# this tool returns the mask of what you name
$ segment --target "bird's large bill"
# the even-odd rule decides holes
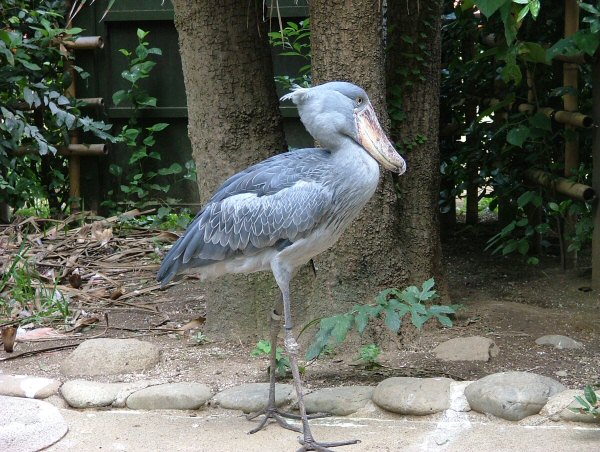
[[[385,168],[394,172],[402,174],[406,171],[406,164],[403,158],[399,155],[390,141],[380,126],[373,108],[369,106],[360,111],[355,110],[355,116],[358,132],[358,138],[360,143],[369,153],[374,158]]]

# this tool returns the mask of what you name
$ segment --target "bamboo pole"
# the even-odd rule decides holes
[[[593,208],[593,223],[594,225],[592,237],[592,254],[591,258],[592,268],[592,288],[598,293],[600,293],[600,204],[597,200]],[[596,60],[592,67],[593,116],[594,121],[600,124],[600,61]],[[600,128],[595,128],[592,149],[593,166],[592,185],[596,191],[600,191]]]
[[[574,127],[583,128],[591,128],[594,124],[594,119],[591,117],[575,111],[556,110],[549,107],[541,107],[536,109],[535,105],[528,103],[522,103],[524,104],[519,104],[517,108],[519,112],[532,114],[537,110],[556,122],[562,124]]]
[[[95,97],[97,98],[82,98],[77,100],[84,103],[83,108],[99,108],[104,107],[104,98],[100,97]]]
[[[100,36],[81,36],[71,40],[61,40],[60,44],[64,45],[65,48],[69,50],[85,50],[102,49],[104,46],[104,39]]]
[[[565,163],[564,174],[567,178],[573,175],[575,170],[579,167],[579,154],[578,137],[576,133],[572,133],[565,137]],[[579,6],[576,0],[565,0],[565,38],[571,37],[579,29]],[[563,63],[563,87],[570,87],[575,91],[578,87],[578,65],[571,63]],[[568,93],[563,96],[563,102],[564,110],[568,112],[576,112],[578,109],[578,97],[574,94]],[[577,251],[566,252],[563,260],[565,268],[571,268],[575,267],[577,260]],[[574,232],[576,220],[574,215],[565,219],[564,230],[565,235],[570,235]],[[574,132],[574,127],[570,125],[566,125],[567,132],[570,130]],[[568,244],[563,248],[568,250]]]
[[[73,143],[66,146],[62,146],[58,147],[58,154],[66,156],[71,156],[75,155],[80,156],[103,156],[108,154],[108,145],[104,144],[73,144]],[[38,149],[32,146],[22,146],[13,154],[19,156],[29,154],[38,154]]]
[[[549,173],[539,170],[529,170],[524,173],[528,179],[542,186],[555,190],[556,192],[576,200],[590,202],[596,197],[596,190],[589,186],[582,184],[560,177],[555,177]]]

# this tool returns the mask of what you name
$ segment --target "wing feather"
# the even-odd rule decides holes
[[[156,278],[164,285],[181,269],[192,266],[200,266],[242,255],[251,256],[268,247],[284,248],[298,239],[307,235],[315,228],[321,225],[332,204],[334,192],[323,176],[329,169],[329,152],[321,149],[305,149],[272,157],[233,176],[224,183],[190,225],[184,236],[174,245],[165,258]]]

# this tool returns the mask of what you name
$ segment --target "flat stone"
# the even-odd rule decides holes
[[[588,414],[582,413],[576,413],[570,410],[572,408],[577,409],[582,407],[575,399],[575,396],[580,396],[585,400],[584,394],[582,390],[576,390],[568,389],[550,397],[548,401],[539,414],[546,417],[554,421],[568,421],[577,422],[600,423],[600,419]],[[599,391],[595,392],[600,400],[600,393]]]
[[[472,409],[482,413],[494,415],[507,420],[517,421],[531,415],[538,414],[550,397],[566,389],[562,384],[551,378],[527,372],[503,372],[490,375],[474,382],[465,389],[465,394]]]
[[[346,387],[325,388],[312,392],[304,397],[306,409],[308,413],[329,413],[334,415],[343,416],[351,414],[364,407],[371,398],[375,387],[367,386],[350,386]]]
[[[574,349],[583,348],[583,344],[569,337],[561,335],[546,335],[539,338],[534,342],[539,345],[551,345],[558,349]]]
[[[95,382],[84,380],[72,380],[64,383],[60,390],[63,397],[70,406],[76,408],[84,408],[110,406],[121,407],[125,406],[125,402],[130,395],[132,393],[148,386],[149,382],[121,383],[107,383]]]
[[[121,339],[99,338],[85,341],[76,348],[63,362],[61,366],[61,372],[67,376],[87,376],[110,375],[136,372],[153,368],[160,360],[160,351],[156,346],[148,342],[132,339]]]
[[[128,408],[143,410],[166,409],[195,410],[206,404],[206,403],[212,396],[212,392],[210,388],[204,384],[189,382],[181,382],[179,383],[169,383],[148,387],[133,393],[127,398],[126,404]]]
[[[47,402],[28,398],[0,396],[0,450],[4,452],[32,452],[47,448],[62,438],[68,432],[68,426],[57,408]]]
[[[424,378],[402,377],[393,377],[384,380],[376,387],[372,398],[374,403],[385,410],[401,414],[416,415],[426,415],[442,411],[448,409],[450,404],[449,399],[450,385],[453,380],[446,378]]]
[[[266,407],[268,401],[269,383],[251,383],[230,388],[220,392],[214,396],[212,403],[223,408],[236,410],[240,410],[246,413],[250,413],[258,411]],[[275,399],[276,407],[291,402],[294,396],[294,389],[292,385],[284,384],[277,384],[275,390]]]
[[[478,336],[464,337],[451,339],[438,345],[433,351],[437,359],[444,361],[482,361],[487,362],[491,357],[495,357],[499,354],[499,349],[493,340],[489,338]]]
[[[29,398],[44,399],[58,393],[61,382],[57,380],[48,378],[38,377],[23,375],[0,375],[0,395]]]

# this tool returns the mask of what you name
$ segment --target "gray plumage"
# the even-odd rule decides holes
[[[293,336],[289,284],[297,268],[334,244],[345,229],[375,192],[379,178],[379,162],[384,168],[400,173],[404,172],[405,164],[381,129],[367,95],[361,88],[346,82],[333,82],[311,88],[298,88],[283,98],[297,105],[300,117],[307,130],[323,147],[298,150],[274,156],[229,178],[216,192],[165,257],[156,277],[163,287],[180,271],[195,271],[203,280],[229,273],[246,273],[271,270],[281,291],[285,323],[285,347],[289,356],[303,429],[302,450],[329,451],[328,447],[355,444],[356,440],[327,443],[317,443],[311,433],[305,408],[297,360],[298,344]],[[272,371],[270,380],[269,399],[262,422],[251,433],[262,429],[270,417],[286,428],[297,429],[284,421],[275,404],[275,379]],[[271,347],[271,369],[276,369],[276,346]],[[271,327],[271,344],[277,342],[277,328]],[[274,308],[272,322],[280,318]]]

